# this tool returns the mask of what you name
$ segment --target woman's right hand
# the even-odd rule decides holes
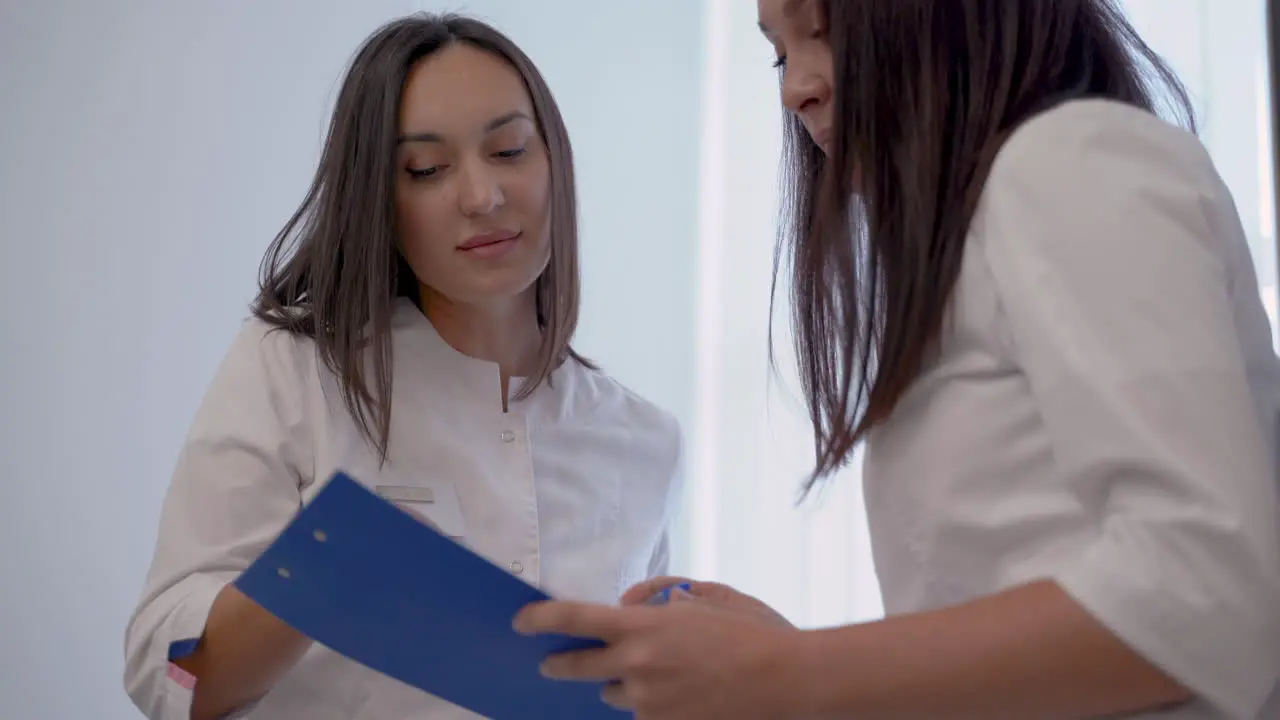
[[[686,584],[691,588],[687,593],[672,593],[672,602],[693,600],[710,603],[731,611],[738,612],[771,624],[791,628],[796,627],[778,612],[760,600],[721,583],[695,581],[685,578],[668,576],[654,578],[635,585],[624,593],[621,599],[622,606],[635,605],[642,605],[666,588]]]

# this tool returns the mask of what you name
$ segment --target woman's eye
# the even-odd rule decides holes
[[[425,179],[435,176],[440,170],[439,166],[434,166],[420,169],[416,168],[407,168],[407,173],[414,179]]]
[[[777,69],[785,69],[787,59],[785,55],[777,57],[773,63],[773,67]]]
[[[525,148],[517,148],[496,152],[495,156],[505,159],[514,159],[522,156],[525,152]]]

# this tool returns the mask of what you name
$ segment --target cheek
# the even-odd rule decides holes
[[[817,65],[816,72],[828,88],[832,88],[834,93],[834,88],[837,87],[834,81],[834,58],[829,44],[825,41],[821,41],[817,51]]]
[[[523,210],[530,212],[545,212],[549,210],[550,198],[550,175],[549,168],[544,165],[540,170],[529,172],[519,179],[514,189],[518,197]]]
[[[529,172],[521,173],[510,185],[507,198],[509,208],[519,213],[526,226],[533,227],[545,227],[550,219],[551,184],[549,168],[545,165],[540,169],[531,168]]]
[[[398,238],[403,251],[407,256],[416,257],[437,252],[442,248],[450,244],[450,231],[454,224],[449,214],[443,211],[442,203],[434,199],[430,193],[411,188],[404,188],[397,192],[396,206]]]

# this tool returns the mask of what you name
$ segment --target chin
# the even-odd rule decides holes
[[[454,297],[470,304],[481,305],[499,305],[525,299],[529,302],[534,302],[537,275],[529,277],[522,273],[520,278],[515,278],[505,273],[494,272],[491,277],[477,278],[465,288],[458,288],[459,292]]]

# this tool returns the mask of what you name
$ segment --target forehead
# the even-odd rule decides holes
[[[532,104],[520,73],[503,58],[459,41],[418,62],[409,73],[401,101],[400,120],[402,131],[466,132],[497,117],[518,110],[533,116]]]
[[[758,19],[761,30],[767,33],[776,31],[793,21],[807,9],[813,0],[758,0]]]

